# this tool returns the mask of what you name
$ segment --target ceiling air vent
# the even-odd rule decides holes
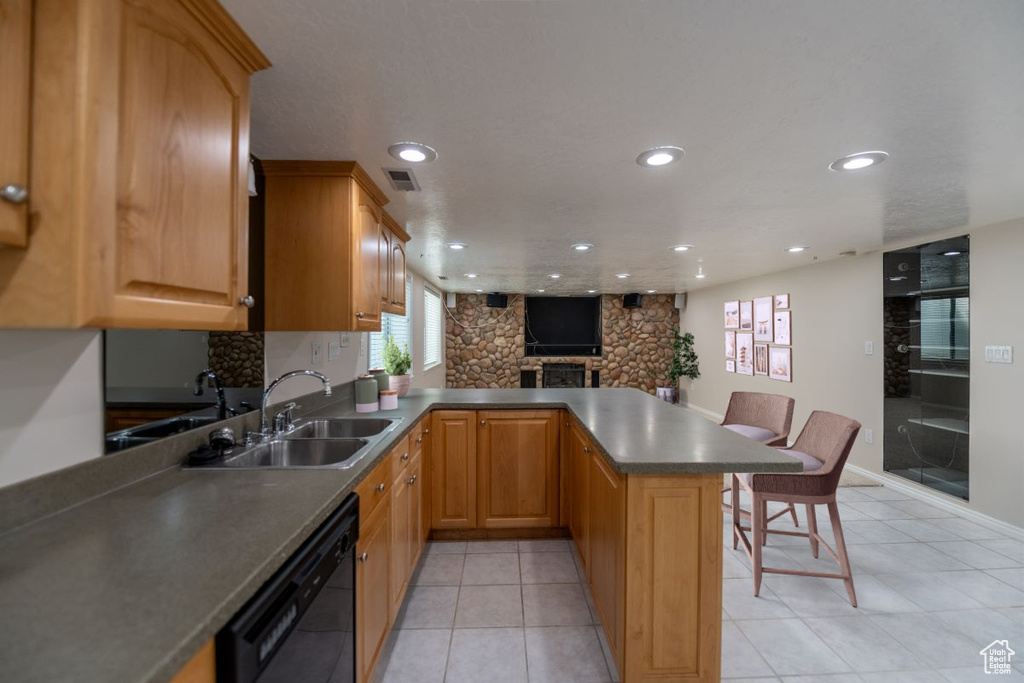
[[[402,168],[384,168],[382,169],[388,178],[392,188],[398,191],[419,191],[420,187],[415,177],[410,169]]]

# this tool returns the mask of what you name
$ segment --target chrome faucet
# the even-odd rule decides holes
[[[208,379],[211,386],[215,389],[217,397],[216,410],[217,408],[217,418],[221,420],[225,419],[230,415],[238,414],[234,410],[229,407],[227,403],[224,390],[218,375],[211,369],[207,368],[198,374],[195,379],[194,392],[194,396],[202,396],[204,392],[203,385],[204,381]]]
[[[275,435],[279,429],[283,429],[285,422],[290,423],[290,410],[297,406],[293,403],[286,407],[288,414],[286,420],[282,420],[279,427],[272,429],[268,426],[267,413],[267,407],[271,393],[284,381],[294,377],[309,376],[319,379],[323,384],[323,396],[331,396],[332,391],[330,381],[324,374],[311,370],[298,370],[285,373],[270,383],[264,392],[262,398],[260,412],[260,428],[257,436],[261,440],[265,440]]]

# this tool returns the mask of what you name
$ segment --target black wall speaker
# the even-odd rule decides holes
[[[623,296],[623,307],[627,309],[642,307],[642,295],[638,293],[631,294],[627,294]]]
[[[499,294],[496,293],[487,295],[487,306],[491,308],[507,308],[508,302],[508,298],[507,294]]]

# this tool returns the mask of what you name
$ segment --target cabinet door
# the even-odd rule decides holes
[[[403,599],[409,576],[411,523],[411,487],[406,481],[409,468],[405,468],[398,475],[392,484],[391,503],[390,553],[389,558],[391,580],[390,585],[390,621],[394,622]]]
[[[380,209],[368,194],[357,188],[358,198],[357,213],[352,233],[353,299],[353,306],[355,317],[353,329],[359,331],[379,331],[381,322],[380,277]]]
[[[22,247],[27,244],[28,201],[17,197],[18,188],[28,189],[29,157],[29,125],[31,85],[31,52],[32,0],[0,0],[0,103],[0,132],[0,188],[12,186],[10,194],[0,198],[0,245]]]
[[[391,236],[389,265],[391,272],[391,289],[390,312],[399,315],[406,315],[406,245],[396,235]]]
[[[613,471],[602,456],[592,452],[590,456],[589,478],[588,537],[589,545],[588,574],[591,593],[613,654],[620,665],[624,633],[624,594],[625,510],[625,479]]]
[[[218,329],[246,329],[249,310],[240,302],[248,293],[248,219],[247,170],[249,139],[249,72],[183,3],[163,0],[102,1],[110,15],[108,24],[120,29],[106,38],[116,41],[98,51],[96,94],[116,93],[116,97],[99,104],[93,113],[99,130],[93,131],[87,156],[97,174],[84,219],[86,256],[82,274],[93,281],[84,323],[92,325]],[[117,141],[108,166],[104,144],[109,134]]]
[[[558,509],[558,411],[509,411],[478,411],[478,523],[485,528],[534,527],[551,527],[557,523]]]
[[[391,521],[390,504],[386,500],[366,522],[360,525],[360,537],[357,544],[357,603],[356,607],[357,621],[357,670],[360,680],[365,681],[369,679],[386,638],[390,615],[389,586],[389,545]]]
[[[477,524],[477,448],[476,411],[454,411],[444,410],[433,412],[431,420],[431,511],[433,528],[475,528]]]
[[[408,476],[406,480],[409,490],[409,543],[407,576],[411,577],[424,546],[424,529],[425,525],[423,501],[423,483],[422,479],[423,465],[422,457],[414,457],[407,470]]]
[[[391,254],[392,244],[395,238],[388,228],[382,225],[379,230],[379,275],[379,287],[380,305],[383,312],[394,313],[391,309],[393,276],[392,271]]]
[[[559,436],[559,472],[560,494],[559,526],[569,526],[571,501],[571,483],[570,470],[572,439],[571,423],[568,411],[562,410],[559,414],[560,425]]]
[[[588,527],[589,461],[590,449],[582,432],[574,425],[572,430],[570,468],[571,484],[570,530],[585,569],[588,565],[588,552],[587,533]]]

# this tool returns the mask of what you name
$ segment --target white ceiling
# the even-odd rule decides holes
[[[411,233],[409,265],[431,278],[447,274],[446,290],[571,292],[684,291],[825,259],[959,226],[976,226],[1024,215],[1024,3],[1017,0],[737,0],[613,2],[602,0],[222,0],[275,65],[253,79],[252,151],[261,158],[356,159],[393,199],[388,209]],[[390,143],[417,140],[438,149],[438,160],[413,167],[423,191],[405,194],[390,189],[380,168],[401,165],[386,154]],[[883,165],[854,173],[829,172],[827,164],[849,153],[882,149],[892,155]],[[633,159],[643,150],[659,145],[679,145],[687,150],[683,162],[664,168],[640,168]],[[590,253],[572,252],[572,242],[593,242]],[[783,253],[793,243],[812,247],[802,255]],[[691,254],[670,251],[679,242],[698,246]],[[451,240],[470,246],[459,254],[444,247]],[[700,258],[708,279],[694,280]]]

